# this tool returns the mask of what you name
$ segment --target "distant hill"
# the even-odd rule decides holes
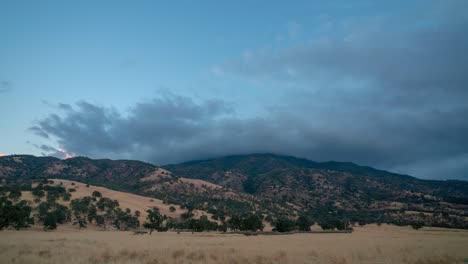
[[[316,162],[295,157],[270,154],[251,154],[230,156],[207,160],[193,161],[159,167],[144,162],[124,160],[96,160],[80,157],[63,160],[48,157],[20,156],[12,156],[0,157],[0,178],[3,184],[18,184],[29,179],[45,177],[73,180],[102,186],[116,190],[154,197],[167,202],[195,208],[209,212],[216,219],[249,211],[261,213],[268,222],[280,217],[296,218],[303,213],[317,218],[335,215],[357,222],[386,222],[398,224],[408,224],[414,222],[422,222],[427,225],[468,228],[468,181],[446,181],[424,180],[405,175],[397,174],[347,162]]]

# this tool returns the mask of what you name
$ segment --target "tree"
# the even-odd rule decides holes
[[[79,229],[84,228],[88,227],[87,226],[87,222],[86,218],[78,214],[79,215],[75,215],[75,219],[73,223],[73,225],[78,225],[79,227]]]
[[[42,198],[46,195],[45,194],[43,190],[38,189],[34,189],[32,192],[32,193],[35,197]]]
[[[122,230],[127,230],[130,228],[137,228],[140,224],[137,216],[135,215],[131,216],[131,210],[127,207],[125,211],[121,210],[121,208],[117,208],[114,212],[115,212],[114,219],[114,225],[117,229]]]
[[[87,196],[80,199],[73,199],[70,203],[71,208],[74,216],[73,225],[78,225],[80,229],[82,228],[86,228],[87,226],[87,218],[90,222],[94,217],[96,213],[96,211],[95,206],[90,202],[92,202],[91,197]]]
[[[227,222],[228,227],[232,230],[234,231],[241,230],[241,226],[242,220],[239,215],[233,215]]]
[[[21,191],[17,189],[12,189],[14,190],[10,190],[10,192],[8,196],[8,198],[12,199],[13,200],[18,200],[21,196],[22,195]]]
[[[105,228],[105,221],[104,217],[100,215],[96,215],[95,220],[97,226],[102,226],[100,227],[104,226]]]
[[[244,230],[254,231],[254,232],[258,230],[263,230],[264,226],[263,224],[262,217],[258,215],[254,214],[248,214],[244,216],[241,223],[241,229]]]
[[[417,230],[423,227],[424,225],[424,223],[420,222],[413,222],[411,225],[413,229]]]
[[[57,228],[57,224],[64,224],[70,220],[70,211],[66,206],[59,204],[54,201],[48,201],[40,203],[38,207],[39,219],[43,224],[45,230],[52,230]]]
[[[170,212],[172,212],[176,211],[176,208],[174,206],[170,206],[169,209]]]
[[[280,217],[274,221],[273,224],[274,226],[273,231],[280,232],[288,232],[292,231],[296,228],[295,221],[285,217]]]
[[[92,196],[95,197],[102,197],[102,194],[98,191],[93,191]]]
[[[68,193],[64,193],[62,197],[63,200],[66,201],[70,201],[71,195],[71,193],[67,192]]]
[[[335,230],[333,229],[342,230],[351,230],[350,223],[346,219],[342,219],[337,217],[327,217],[325,218],[320,220],[318,223],[324,231],[325,230]]]
[[[148,209],[146,212],[148,213],[147,218],[144,224],[143,225],[145,228],[150,229],[150,233],[151,235],[154,230],[160,231],[159,232],[164,230],[163,223],[166,217],[166,216],[161,215],[159,209],[155,207],[152,209]]]
[[[3,195],[0,199],[0,230],[1,230],[10,226],[16,229],[16,230],[23,229],[30,227],[30,225],[34,223],[34,219],[31,217],[31,213],[32,209],[27,203],[27,202],[23,200],[16,204],[10,201]]]
[[[250,213],[241,216],[237,215],[233,215],[227,222],[228,227],[233,230],[248,231],[252,231],[263,230],[264,226],[263,224],[262,217],[258,215]]]
[[[43,220],[43,226],[44,230],[53,230],[57,228],[57,218],[55,214],[50,212],[46,214],[44,219]]]
[[[297,226],[300,231],[309,231],[311,230],[310,226],[314,224],[314,222],[311,218],[304,215],[301,215],[297,220]]]

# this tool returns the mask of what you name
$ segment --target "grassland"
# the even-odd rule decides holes
[[[79,231],[65,226],[54,232],[44,232],[39,230],[15,231],[0,231],[0,263],[240,263],[410,263],[421,264],[468,263],[468,231],[464,230],[425,228],[421,230],[413,230],[407,227],[381,226],[370,225],[362,228],[358,227],[352,234],[301,234],[274,236],[249,236],[212,233],[153,233],[153,235],[134,235],[130,232],[83,230]]]

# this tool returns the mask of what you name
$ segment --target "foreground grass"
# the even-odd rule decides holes
[[[134,235],[130,232],[122,232],[87,230],[79,231],[65,228],[54,232],[31,231],[0,231],[0,263],[234,263],[384,263],[406,263],[425,264],[468,263],[468,231],[441,229],[424,229],[416,231],[409,228],[386,226],[368,226],[363,228],[357,228],[353,234],[300,234],[277,236],[259,236],[227,235],[212,233],[153,233],[153,235]]]

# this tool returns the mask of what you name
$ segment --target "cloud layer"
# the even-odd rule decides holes
[[[72,153],[94,157],[126,158],[137,159],[163,164],[233,154],[267,152],[295,155],[321,161],[332,160],[349,161],[410,174],[424,178],[456,178],[468,180],[468,45],[468,21],[464,15],[451,17],[444,13],[437,23],[405,30],[385,30],[381,26],[369,27],[362,26],[347,27],[342,35],[320,37],[293,46],[272,50],[259,50],[213,67],[223,73],[220,78],[234,77],[263,86],[273,85],[280,90],[271,89],[267,93],[280,93],[281,100],[263,106],[266,114],[252,114],[244,119],[237,116],[235,107],[227,100],[195,100],[186,96],[168,95],[137,103],[125,112],[82,101],[74,105],[62,104],[58,106],[60,113],[50,115],[33,126],[31,131],[63,149],[61,156]],[[306,28],[296,23],[291,24],[290,32],[304,34]],[[57,153],[58,148],[43,145],[39,147],[45,153]]]

